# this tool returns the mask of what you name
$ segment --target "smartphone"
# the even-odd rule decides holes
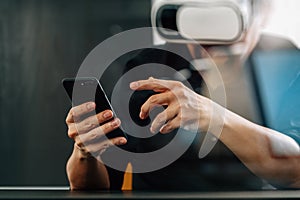
[[[97,79],[93,77],[84,77],[80,78],[66,78],[62,80],[63,85],[69,97],[72,102],[72,106],[77,106],[87,102],[95,102],[96,104],[96,113],[103,112],[101,111],[107,110],[111,110],[114,114],[114,115],[113,119],[109,120],[110,121],[117,117],[116,116],[116,115],[98,79]],[[109,138],[122,137],[123,137],[127,138],[126,134],[124,133],[120,127],[105,135]],[[73,93],[74,90],[74,95]]]

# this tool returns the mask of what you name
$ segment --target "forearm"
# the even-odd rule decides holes
[[[109,189],[110,186],[108,173],[105,166],[95,158],[90,155],[82,153],[75,145],[74,150],[67,163],[66,169],[68,177],[70,184],[71,190],[80,190],[101,189]]]
[[[299,146],[294,140],[276,131],[257,125],[229,111],[226,111],[224,128],[221,134],[220,139],[247,167],[257,175],[271,182],[280,184],[285,186],[296,187],[300,187],[299,183],[300,177],[300,167]]]

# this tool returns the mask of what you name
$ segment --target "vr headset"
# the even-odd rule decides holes
[[[168,42],[179,43],[187,43],[196,42],[202,44],[229,44],[234,43],[242,39],[251,22],[252,9],[251,0],[194,0],[190,1],[184,0],[179,0],[175,1],[171,0],[155,0],[152,7],[151,17],[152,25],[155,29],[157,35],[162,39]]]

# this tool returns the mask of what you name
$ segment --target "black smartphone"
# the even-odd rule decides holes
[[[88,102],[95,102],[96,104],[96,113],[102,112],[102,111],[106,110],[110,110],[114,113],[114,117],[110,121],[117,117],[116,116],[116,115],[98,79],[97,79],[93,77],[84,77],[80,78],[66,78],[62,80],[63,85],[69,97],[72,102],[72,105],[75,106]],[[120,127],[106,135],[108,138],[123,137],[127,138],[126,134],[124,133]]]

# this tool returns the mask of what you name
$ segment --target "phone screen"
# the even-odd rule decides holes
[[[87,102],[95,102],[96,104],[96,113],[103,112],[101,111],[108,110],[112,110],[114,114],[114,117],[116,117],[115,113],[104,91],[99,82],[96,78],[89,77],[87,78],[67,78],[63,80],[63,85],[69,97],[72,101],[73,106],[77,106]],[[125,133],[119,128],[106,135],[108,138],[121,137],[126,137]]]

